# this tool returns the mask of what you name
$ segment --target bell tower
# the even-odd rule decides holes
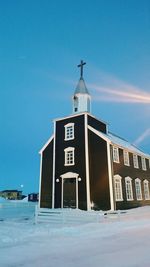
[[[83,77],[83,67],[86,63],[81,60],[80,64],[77,66],[80,67],[80,78],[77,85],[73,98],[73,113],[76,114],[74,113],[86,112],[90,113],[91,107],[91,97],[86,87]]]

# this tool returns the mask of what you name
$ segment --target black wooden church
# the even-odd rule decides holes
[[[51,137],[40,151],[41,156],[40,177],[39,202],[40,208],[77,208],[83,210],[105,210],[126,209],[146,205],[150,205],[150,155],[146,154],[122,138],[109,132],[107,123],[96,118],[90,113],[91,105],[91,97],[85,84],[83,77],[83,65],[85,64],[82,60],[80,65],[78,65],[81,69],[81,75],[73,96],[73,113],[69,116],[54,120],[54,131]]]

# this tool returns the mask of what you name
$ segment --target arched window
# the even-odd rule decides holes
[[[123,200],[122,191],[122,180],[121,182],[122,178],[120,175],[115,175],[114,178],[114,182],[115,196],[115,200],[118,201],[122,201]]]
[[[135,186],[136,196],[137,200],[142,200],[142,195],[141,184],[141,180],[138,178],[136,178],[135,181]]]
[[[133,196],[132,183],[132,179],[129,177],[125,177],[125,182],[126,192],[126,196],[128,201],[132,201],[133,200]]]
[[[148,180],[144,180],[143,182],[144,188],[144,196],[145,200],[149,200],[150,198],[149,185],[149,184]]]

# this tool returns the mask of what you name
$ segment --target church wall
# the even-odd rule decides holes
[[[78,116],[67,118],[62,120],[56,121],[56,148],[55,177],[55,208],[60,208],[61,206],[61,188],[62,184],[60,176],[65,173],[69,172],[73,172],[78,173],[81,180],[78,184],[78,191],[79,209],[87,209],[86,187],[86,183],[85,162],[85,135],[84,114]],[[64,149],[68,147],[74,147],[75,149],[75,165],[71,166],[65,166],[65,156]],[[64,125],[68,124],[69,123],[74,123],[74,134],[75,138],[72,140],[65,141],[65,129]],[[59,182],[56,182],[56,179],[59,179]]]
[[[109,182],[108,171],[107,150],[107,142],[102,139],[89,130],[88,132],[89,144],[89,158],[90,178],[90,190],[91,204],[93,201],[94,205],[94,209],[102,210],[106,210],[110,209],[110,203]]]
[[[119,153],[120,163],[114,163],[113,161],[113,169],[114,175],[117,174],[119,174],[122,178],[122,183],[123,197],[123,201],[117,201],[116,204],[116,209],[124,209],[133,208],[146,205],[150,205],[150,200],[144,200],[144,193],[143,182],[146,178],[149,182],[149,186],[150,184],[150,171],[149,167],[148,160],[146,160],[147,169],[146,171],[142,170],[141,156],[138,156],[139,167],[138,169],[134,168],[133,163],[133,154],[129,152],[130,166],[125,166],[123,160],[123,149],[119,149]],[[127,177],[128,175],[131,179],[132,178],[133,198],[135,200],[131,201],[127,201],[126,196],[125,181],[125,177]],[[142,181],[141,182],[142,192],[143,200],[140,201],[136,199],[135,184],[135,179],[138,178]]]
[[[53,170],[53,139],[45,149],[43,152],[42,167],[41,178],[41,182],[40,203],[40,207],[43,208],[52,208],[52,188]]]
[[[88,125],[89,125],[95,129],[104,133],[108,132],[107,131],[107,125],[104,123],[96,119],[89,115],[88,116]]]

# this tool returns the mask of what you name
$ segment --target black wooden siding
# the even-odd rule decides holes
[[[40,206],[42,208],[52,208],[52,190],[53,172],[53,139],[48,145],[43,152],[42,169],[41,187],[41,191]]]
[[[110,203],[109,182],[108,172],[107,153],[107,145],[106,141],[105,141],[91,131],[89,130],[88,134],[89,142],[89,154],[90,184],[90,192],[91,202],[94,202],[94,209],[102,210],[106,210],[110,209]]]
[[[107,125],[105,123],[98,120],[89,115],[88,116],[88,125],[89,125],[98,131],[100,131],[104,133],[108,132],[107,131]]]
[[[84,115],[80,115],[78,116],[72,117],[57,121],[56,124],[56,153],[55,172],[55,208],[59,208],[61,207],[61,180],[60,176],[65,173],[69,172],[73,172],[78,173],[81,180],[78,184],[78,191],[79,209],[87,209],[86,185],[85,159],[85,132]],[[74,154],[75,152],[75,165],[71,166],[66,166],[64,165],[65,161],[65,156],[64,149],[68,147],[74,147],[75,149]],[[74,123],[74,134],[75,138],[72,140],[65,141],[65,129],[64,125],[68,124],[69,123]],[[58,184],[56,181],[56,179],[59,179],[60,181]]]
[[[147,169],[146,171],[142,170],[141,156],[138,156],[139,167],[138,169],[134,168],[133,161],[133,153],[129,153],[130,166],[126,166],[124,165],[123,154],[123,149],[120,149],[119,147],[119,155],[120,163],[113,163],[113,171],[114,175],[118,174],[119,175],[122,177],[122,185],[123,197],[123,201],[116,201],[116,209],[125,209],[138,207],[146,205],[150,205],[150,200],[144,200],[144,192],[143,182],[146,178],[150,184],[150,171],[148,161],[147,159],[146,162]],[[128,175],[132,180],[133,196],[134,200],[132,201],[128,201],[126,198],[125,179]],[[143,199],[140,201],[136,199],[135,184],[135,179],[138,178],[141,180],[142,193],[142,197]]]

